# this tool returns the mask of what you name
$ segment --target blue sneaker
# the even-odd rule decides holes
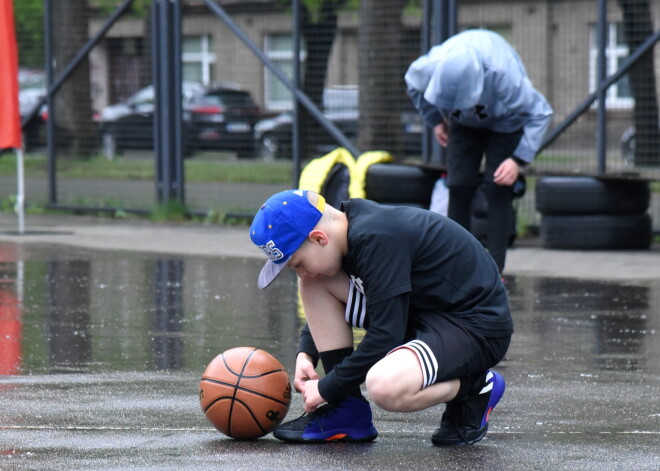
[[[488,370],[485,375],[485,382],[475,384],[474,392],[464,399],[455,400],[448,403],[441,421],[441,425],[432,436],[432,443],[437,446],[462,445],[471,445],[483,439],[487,432],[490,413],[499,402],[505,390],[505,380],[498,372]]]
[[[276,438],[286,442],[301,443],[346,442],[367,442],[372,441],[379,435],[373,424],[372,413],[369,403],[363,398],[348,397],[336,407],[326,404],[310,414],[304,414],[299,418],[280,425],[274,429],[273,434]]]

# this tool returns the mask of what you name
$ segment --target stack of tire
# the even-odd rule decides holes
[[[541,214],[540,233],[541,244],[544,248],[586,250],[618,250],[647,249],[651,246],[652,234],[651,218],[647,212],[650,201],[650,190],[648,181],[633,179],[606,177],[574,176],[549,176],[538,178],[535,191],[535,209]]]
[[[444,174],[442,170],[413,165],[397,164],[373,164],[368,168],[365,178],[365,190],[367,198],[382,204],[390,205],[409,206],[429,209],[436,181]],[[471,233],[485,245],[487,244],[487,202],[483,188],[478,186],[471,209]],[[510,228],[509,245],[514,243],[517,233],[517,225],[514,217]]]

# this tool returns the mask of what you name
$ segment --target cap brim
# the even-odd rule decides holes
[[[269,286],[277,277],[287,265],[286,261],[278,264],[274,263],[270,260],[268,260],[262,269],[258,278],[258,288],[263,289]]]

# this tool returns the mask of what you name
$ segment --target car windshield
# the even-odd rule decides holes
[[[135,105],[150,104],[154,102],[154,86],[149,86],[134,94],[130,99],[129,97],[128,103]]]
[[[231,92],[223,91],[208,94],[203,97],[202,101],[206,104],[227,107],[238,107],[255,106],[253,101],[248,93],[242,92]]]
[[[150,85],[135,93],[133,96],[128,99],[128,103],[136,106],[146,104],[153,104],[155,99],[154,86]],[[182,99],[185,104],[193,98],[195,94],[201,93],[204,87],[200,84],[195,82],[182,82]]]

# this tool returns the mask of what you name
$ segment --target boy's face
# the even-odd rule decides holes
[[[298,277],[303,278],[331,277],[337,274],[341,268],[341,263],[342,257],[341,253],[327,238],[321,237],[315,237],[311,236],[301,245],[288,262],[287,265],[296,271]]]

